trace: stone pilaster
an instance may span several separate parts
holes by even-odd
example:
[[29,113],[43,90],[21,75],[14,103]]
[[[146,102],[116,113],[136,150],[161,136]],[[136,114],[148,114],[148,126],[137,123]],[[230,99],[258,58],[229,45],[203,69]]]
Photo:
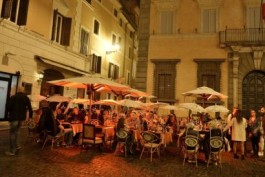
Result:
[[253,48],[253,56],[254,66],[256,70],[260,70],[261,68],[261,64],[263,53],[263,49],[261,48],[255,47],[257,48]]
[[239,56],[237,52],[235,52],[233,58],[232,57],[233,61],[233,105],[234,107],[238,107],[239,103],[238,92],[238,76],[239,60]]
[[151,0],[141,0],[140,3],[140,8],[141,14],[140,12],[139,29],[139,42],[138,59],[137,68],[136,79],[134,85],[135,88],[144,91],[146,91],[147,74],[148,58],[149,38],[150,14]]
[[77,3],[76,8],[76,13],[74,21],[75,21],[74,28],[73,46],[73,51],[77,52],[78,53],[79,53],[79,49],[80,35],[81,17],[82,13],[82,0],[77,0],[76,3]]

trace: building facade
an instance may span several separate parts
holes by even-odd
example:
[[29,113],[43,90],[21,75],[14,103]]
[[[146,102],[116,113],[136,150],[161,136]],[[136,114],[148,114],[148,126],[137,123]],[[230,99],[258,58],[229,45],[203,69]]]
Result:
[[[122,0],[18,0],[14,1],[10,0],[0,0],[1,13],[0,24],[0,86],[1,90],[0,97],[2,101],[0,111],[0,120],[5,120],[5,105],[9,96],[15,93],[18,85],[24,86],[28,95],[40,95],[46,96],[57,94],[68,96],[75,98],[82,98],[86,96],[85,90],[64,88],[48,84],[47,81],[80,76],[90,73],[100,74],[105,77],[130,85],[135,77],[136,65],[137,45],[137,31],[139,12],[139,7],[137,10],[137,4],[128,10],[126,2]],[[33,103],[34,108],[38,106],[37,103]]]
[[[184,102],[193,101],[195,98],[184,98],[182,93],[196,88],[200,86],[207,86],[212,88],[217,91],[229,96],[227,100],[218,101],[218,104],[223,104],[229,107],[238,106],[243,109],[246,114],[249,109],[258,109],[265,104],[265,61],[264,57],[265,45],[263,22],[261,18],[261,0],[255,0],[176,0],[143,0],[140,5],[141,9],[139,35],[139,46],[137,72],[135,87],[157,96],[159,101],[165,101],[173,104]],[[200,103],[202,100],[195,100]],[[210,101],[206,104],[212,104]]]

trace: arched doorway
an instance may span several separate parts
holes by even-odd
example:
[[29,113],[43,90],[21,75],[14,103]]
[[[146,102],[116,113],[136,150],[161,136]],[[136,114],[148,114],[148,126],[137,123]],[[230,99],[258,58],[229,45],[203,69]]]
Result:
[[249,115],[249,110],[252,109],[256,110],[256,111],[260,109],[260,107],[265,105],[265,72],[261,71],[252,71],[245,76],[242,83],[242,107],[244,114],[248,119]]
[[46,96],[52,95],[56,94],[63,95],[63,87],[54,85],[47,83],[47,81],[55,80],[64,79],[64,77],[62,73],[58,71],[51,69],[47,69],[45,70],[44,71],[44,75],[41,86],[41,95]]

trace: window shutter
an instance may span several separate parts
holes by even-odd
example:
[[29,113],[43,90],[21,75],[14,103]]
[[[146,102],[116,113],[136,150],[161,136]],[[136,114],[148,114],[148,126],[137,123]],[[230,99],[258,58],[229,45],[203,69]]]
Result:
[[52,33],[52,35],[51,40],[55,40],[55,36],[56,26],[56,19],[58,12],[57,8],[55,11],[54,9],[53,20]]
[[97,61],[97,73],[101,73],[101,63],[102,57],[98,56]]
[[203,13],[203,32],[209,32],[209,10],[204,10]]
[[209,12],[209,32],[216,32],[216,10],[214,9],[210,9]]
[[1,16],[3,18],[9,18],[11,13],[12,4],[12,0],[4,0],[2,5],[2,9]]
[[80,53],[85,54],[83,55],[87,55],[87,51],[88,39],[88,33],[83,29],[81,29],[81,38],[80,43],[81,41],[80,49]]
[[115,65],[114,75],[114,79],[120,78],[119,77],[119,66]]
[[63,20],[61,39],[61,44],[67,46],[69,46],[70,42],[71,28],[71,18],[64,17]]
[[22,25],[26,25],[27,19],[28,10],[29,0],[20,0],[20,2],[18,16],[17,24],[20,26]]

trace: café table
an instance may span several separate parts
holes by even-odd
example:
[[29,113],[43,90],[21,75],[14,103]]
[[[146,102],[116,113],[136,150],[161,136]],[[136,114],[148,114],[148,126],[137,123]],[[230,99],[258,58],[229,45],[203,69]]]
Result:
[[70,125],[69,129],[71,126],[73,133],[74,137],[77,133],[79,133],[83,132],[83,123],[79,122],[70,122],[72,123],[66,122],[62,122],[62,124],[65,128],[67,126],[65,125]]

